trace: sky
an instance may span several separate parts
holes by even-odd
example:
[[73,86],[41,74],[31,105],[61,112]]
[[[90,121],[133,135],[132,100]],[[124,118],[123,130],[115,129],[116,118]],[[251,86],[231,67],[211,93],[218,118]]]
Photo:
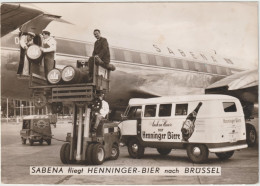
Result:
[[240,60],[242,66],[258,66],[258,2],[175,2],[153,3],[149,3],[34,3],[33,5],[49,13],[59,15],[64,19],[74,24],[72,25],[61,23],[52,23],[47,27],[53,35],[57,35],[92,42],[96,42],[92,32],[96,28],[100,29],[102,36],[106,37],[110,45],[139,50],[149,51],[154,43],[164,49],[168,47],[177,48],[195,51],[214,52],[222,56]]

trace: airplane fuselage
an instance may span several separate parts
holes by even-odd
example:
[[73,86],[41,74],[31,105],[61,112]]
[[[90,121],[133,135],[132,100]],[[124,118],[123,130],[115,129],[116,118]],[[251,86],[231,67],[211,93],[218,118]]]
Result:
[[[225,65],[216,63],[211,64],[193,60],[171,56],[165,56],[154,53],[148,53],[120,48],[114,47],[110,47],[111,59],[111,63],[116,66],[116,71],[111,73],[111,89],[106,99],[109,103],[111,108],[123,108],[127,105],[130,98],[137,97],[143,98],[148,97],[174,95],[203,94],[206,87],[215,82],[235,72],[242,70],[229,65]],[[16,79],[16,73],[18,68],[20,52],[19,39],[18,34],[11,33],[2,37],[1,54],[1,92],[2,96],[20,99],[30,99],[31,91],[28,87],[28,80]],[[93,47],[93,43],[89,43],[80,41],[56,37],[57,44],[56,63],[56,68],[62,68],[67,65],[72,65],[76,66],[76,61],[84,59],[86,60],[92,55]]]

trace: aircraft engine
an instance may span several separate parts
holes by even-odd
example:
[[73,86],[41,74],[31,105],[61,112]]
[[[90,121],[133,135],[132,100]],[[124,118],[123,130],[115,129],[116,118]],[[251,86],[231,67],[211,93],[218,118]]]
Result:
[[62,71],[61,75],[63,82],[70,84],[79,83],[83,83],[88,81],[89,77],[89,71],[88,67],[80,68],[76,68],[72,66],[66,66]]
[[32,45],[27,49],[26,54],[27,56],[29,61],[33,63],[37,63],[41,62],[43,56],[39,46],[37,45]]

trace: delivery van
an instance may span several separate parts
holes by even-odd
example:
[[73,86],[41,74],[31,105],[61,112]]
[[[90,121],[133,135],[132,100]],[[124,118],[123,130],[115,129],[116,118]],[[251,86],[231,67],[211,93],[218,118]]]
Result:
[[144,154],[145,147],[157,148],[157,151],[162,155],[166,155],[170,153],[172,149],[186,149],[189,159],[195,163],[202,163],[207,161],[209,152],[215,153],[218,158],[223,159],[228,159],[233,155],[235,150],[239,150],[247,147],[246,138],[246,131],[243,110],[240,101],[236,98],[225,95],[189,95],[185,96],[163,97],[144,99],[130,99],[129,104],[125,112],[122,116],[123,121],[119,125],[122,135],[121,142],[127,146],[129,154],[132,158],[141,158]]

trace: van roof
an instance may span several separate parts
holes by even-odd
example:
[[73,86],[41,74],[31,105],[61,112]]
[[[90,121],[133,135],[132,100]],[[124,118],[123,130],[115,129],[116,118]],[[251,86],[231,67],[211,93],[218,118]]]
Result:
[[206,95],[194,95],[176,96],[167,96],[152,98],[142,99],[144,98],[133,98],[129,100],[129,105],[134,105],[151,104],[161,103],[180,102],[186,102],[197,101],[216,100],[228,100],[233,99],[237,100],[237,98],[231,96],[225,95],[213,94],[210,94]]

